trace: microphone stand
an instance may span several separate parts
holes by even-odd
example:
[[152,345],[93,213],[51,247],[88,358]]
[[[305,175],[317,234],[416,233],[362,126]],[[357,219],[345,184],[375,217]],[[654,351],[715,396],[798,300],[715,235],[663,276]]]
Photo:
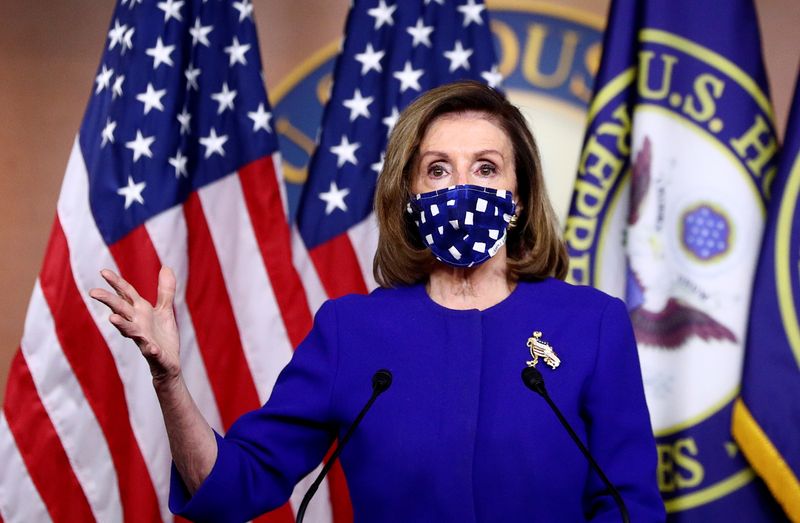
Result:
[[374,374],[372,378],[372,385],[373,391],[371,397],[359,413],[342,438],[338,443],[336,448],[305,495],[298,510],[296,521],[298,523],[302,523],[308,505],[311,499],[318,489],[322,481],[330,470],[343,449],[358,426],[379,395],[388,389],[392,382],[392,375],[390,371],[382,369]]
[[562,414],[549,395],[545,387],[544,380],[539,370],[534,367],[525,367],[522,372],[522,379],[527,387],[543,397],[550,407],[554,412],[561,423],[606,486],[617,505],[624,523],[630,523],[628,511],[621,496],[618,491],[604,473],[591,454],[579,438]]

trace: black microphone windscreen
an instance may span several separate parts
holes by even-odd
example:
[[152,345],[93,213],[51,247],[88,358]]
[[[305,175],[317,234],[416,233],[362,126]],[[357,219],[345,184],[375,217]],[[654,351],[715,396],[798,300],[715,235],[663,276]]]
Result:
[[545,395],[545,387],[543,378],[540,372],[534,367],[525,367],[522,372],[522,380],[528,388],[541,395]]
[[373,375],[372,382],[373,390],[378,393],[382,393],[389,388],[392,382],[392,374],[389,370],[385,369],[380,369]]

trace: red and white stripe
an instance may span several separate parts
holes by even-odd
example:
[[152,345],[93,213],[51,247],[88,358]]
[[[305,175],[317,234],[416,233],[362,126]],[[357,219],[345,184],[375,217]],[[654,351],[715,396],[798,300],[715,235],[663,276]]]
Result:
[[377,286],[373,276],[373,261],[377,247],[379,235],[377,219],[373,211],[363,221],[348,230],[347,235],[350,242],[355,253],[359,268],[361,272],[366,289],[370,291],[374,290]]
[[[170,455],[163,423],[147,366],[133,343],[123,337],[107,322],[108,310],[88,297],[88,288],[105,286],[98,271],[105,267],[122,273],[149,301],[155,301],[157,276],[161,264],[172,266],[179,281],[174,305],[182,342],[181,362],[188,387],[211,425],[221,433],[242,413],[260,406],[269,396],[278,374],[311,325],[310,301],[316,310],[322,299],[310,299],[292,263],[285,199],[275,166],[277,155],[259,160],[193,194],[182,206],[165,211],[111,246],[104,243],[89,208],[87,172],[77,139],[67,168],[44,264],[32,296],[19,354],[13,362],[0,427],[0,511],[2,521],[172,521],[167,505]],[[332,510],[324,492],[309,512],[309,521],[332,521]],[[288,505],[266,517],[264,521],[294,521],[293,509]],[[291,500],[298,503],[309,481],[305,480]]]
[[[102,430],[62,348],[56,334],[56,325],[40,285],[37,280],[30,303],[25,332],[21,345],[21,350],[30,371],[40,400],[51,421],[65,452],[69,458],[74,473],[79,480],[93,513],[99,520],[118,521],[122,519],[121,502],[118,489],[103,488],[109,484],[117,484],[118,480],[111,453]],[[49,347],[58,348],[53,351],[43,349]],[[63,401],[68,397],[72,401]]]
[[[26,468],[22,456],[13,439],[9,437],[0,437],[0,461],[3,465],[0,469],[0,482],[4,487],[0,492],[0,517],[6,521],[29,521],[46,522],[53,521]],[[0,434],[10,434],[10,429],[4,414],[0,414]],[[16,500],[26,500],[26,503],[17,503]]]
[[303,280],[309,302],[315,311],[325,299],[338,297],[352,293],[366,294],[378,287],[373,277],[373,269],[372,264],[378,241],[378,228],[375,214],[371,212],[368,217],[347,231],[318,246],[307,250],[297,229],[293,228],[293,252],[295,265]]
[[231,302],[245,358],[257,387],[259,405],[263,404],[268,397],[279,372],[291,358],[292,349],[266,268],[263,262],[244,200],[242,189],[238,176],[230,176],[221,179],[199,191],[200,200],[219,259],[226,291],[232,298]]
[[194,400],[201,409],[208,423],[219,433],[224,433],[224,429],[202,357],[198,349],[194,327],[186,303],[186,285],[188,270],[188,261],[186,256],[187,234],[186,224],[181,207],[175,207],[164,212],[148,221],[145,225],[156,252],[163,264],[172,268],[176,278],[176,293],[174,299],[174,307],[181,343],[181,366],[185,381]]

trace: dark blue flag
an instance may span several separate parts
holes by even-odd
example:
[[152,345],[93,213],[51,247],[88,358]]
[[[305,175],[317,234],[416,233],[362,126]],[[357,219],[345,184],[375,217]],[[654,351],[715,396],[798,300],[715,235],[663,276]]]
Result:
[[572,283],[590,284],[625,299],[636,334],[648,404],[659,449],[658,481],[669,516],[672,521],[768,521],[779,512],[733,441],[730,431],[732,404],[739,391],[751,287],[764,225],[766,195],[776,171],[777,143],[763,64],[756,16],[752,0],[721,2],[709,0],[620,0],[612,3],[604,46],[566,230]]
[[800,338],[800,266],[800,210],[797,203],[800,190],[800,82],[797,82],[778,173],[772,185],[767,226],[753,291],[741,396],[734,406],[733,433],[743,452],[759,475],[763,478],[792,521],[800,521],[800,438],[797,433],[800,426]]

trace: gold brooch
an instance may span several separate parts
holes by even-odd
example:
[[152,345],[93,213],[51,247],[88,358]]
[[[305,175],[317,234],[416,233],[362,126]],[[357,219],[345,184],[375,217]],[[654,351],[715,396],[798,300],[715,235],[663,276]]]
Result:
[[553,369],[556,369],[560,364],[560,360],[549,343],[541,339],[542,333],[539,331],[534,331],[532,337],[528,338],[527,342],[527,346],[533,359],[525,363],[530,367],[535,367],[538,363],[540,357],[543,358],[545,363]]

